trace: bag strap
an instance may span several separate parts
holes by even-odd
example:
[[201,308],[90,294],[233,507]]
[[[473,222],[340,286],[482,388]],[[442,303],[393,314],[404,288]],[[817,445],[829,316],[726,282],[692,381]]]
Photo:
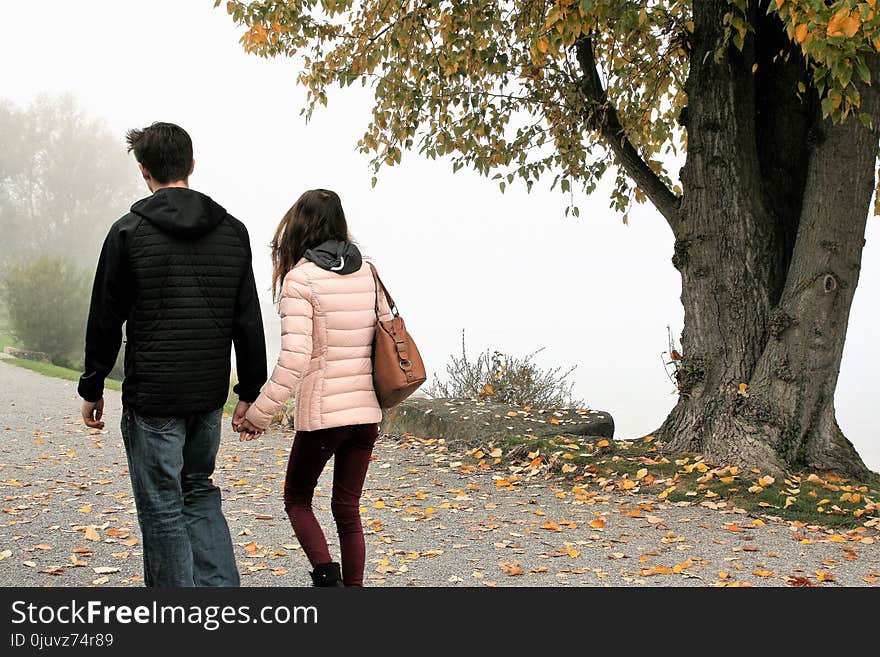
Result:
[[398,315],[396,304],[379,276],[375,267],[371,262],[367,262],[371,270],[375,285],[375,310],[377,321],[379,317],[378,294],[379,287],[381,288],[391,311],[394,316]]

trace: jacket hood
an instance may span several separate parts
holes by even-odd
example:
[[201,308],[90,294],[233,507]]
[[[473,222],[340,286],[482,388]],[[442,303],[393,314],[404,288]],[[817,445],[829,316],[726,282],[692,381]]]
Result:
[[362,263],[362,256],[357,246],[351,242],[347,241],[328,240],[316,247],[305,252],[304,258],[314,263],[323,269],[341,274],[350,274],[360,270]]
[[195,239],[213,230],[227,215],[226,210],[207,196],[194,190],[178,187],[159,189],[150,196],[135,203],[130,209],[133,213],[149,221],[164,231],[184,239]]

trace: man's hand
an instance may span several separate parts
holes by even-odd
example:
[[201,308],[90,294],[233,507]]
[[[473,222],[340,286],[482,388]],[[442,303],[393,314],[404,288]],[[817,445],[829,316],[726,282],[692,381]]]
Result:
[[245,418],[239,423],[237,431],[240,433],[240,442],[245,441],[249,441],[258,438],[266,431],[258,428]]
[[247,420],[245,416],[252,403],[239,401],[233,414],[232,421],[232,429],[240,434],[240,441],[247,441],[255,439],[261,436],[265,432],[259,429]]
[[239,401],[234,411],[232,418],[232,427],[235,432],[240,432],[240,425],[244,419],[247,411],[251,405],[249,402]]
[[88,427],[95,429],[103,429],[105,424],[102,420],[104,405],[104,399],[102,398],[96,402],[83,401],[81,412],[84,422]]

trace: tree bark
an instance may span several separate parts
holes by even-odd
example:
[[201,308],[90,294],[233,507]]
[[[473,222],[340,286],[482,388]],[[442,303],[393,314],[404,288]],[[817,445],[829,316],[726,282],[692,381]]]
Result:
[[[817,141],[810,159],[797,237],[782,297],[771,318],[771,336],[753,375],[750,395],[742,410],[745,416],[759,420],[766,438],[784,462],[863,475],[868,472],[858,455],[839,428],[835,418],[834,399],[851,305],[858,282],[867,217],[874,188],[874,168],[880,135],[880,94],[873,88],[862,86],[862,110],[875,119],[872,127],[866,127],[853,115],[839,125],[817,119]],[[880,74],[880,57],[875,57],[871,67],[875,76]]]
[[[727,0],[705,0],[694,4],[695,29],[687,93],[688,158],[681,174],[683,191],[673,264],[681,271],[685,319],[682,340],[683,359],[678,370],[679,401],[659,431],[669,450],[700,452],[711,462],[757,467],[774,474],[805,466],[863,476],[868,471],[835,422],[833,401],[850,307],[857,282],[878,150],[878,122],[868,129],[853,115],[837,126],[819,118],[815,93],[794,103],[797,82],[805,80],[803,64],[795,52],[786,59],[772,59],[789,42],[778,19],[753,16],[756,32],[741,51],[723,43],[723,14],[731,9]],[[862,84],[862,110],[880,117],[880,93]],[[880,66],[873,60],[872,71],[880,80]]]

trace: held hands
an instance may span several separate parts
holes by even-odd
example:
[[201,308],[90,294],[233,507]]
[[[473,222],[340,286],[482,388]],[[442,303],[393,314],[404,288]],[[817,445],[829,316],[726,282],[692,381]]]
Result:
[[240,441],[249,441],[261,437],[265,432],[265,431],[254,426],[251,422],[246,419],[244,419],[239,426],[240,437]]
[[95,402],[83,401],[81,412],[85,425],[94,429],[103,429],[106,423],[102,420],[104,405],[104,399],[102,398]]
[[256,427],[245,417],[247,411],[251,404],[243,401],[239,401],[235,409],[232,419],[232,429],[240,434],[240,441],[249,441],[260,437],[265,431]]

